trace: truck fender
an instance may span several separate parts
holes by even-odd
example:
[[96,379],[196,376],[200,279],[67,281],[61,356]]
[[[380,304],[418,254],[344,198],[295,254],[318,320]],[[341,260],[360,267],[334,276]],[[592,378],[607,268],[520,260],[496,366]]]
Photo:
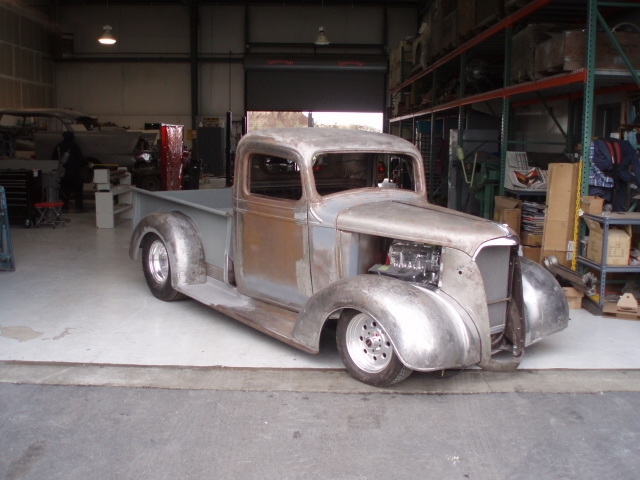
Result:
[[563,290],[553,275],[542,266],[528,259],[520,257],[522,272],[522,283],[524,302],[524,312],[526,331],[525,346],[531,345],[544,337],[567,327],[569,320],[569,308]]
[[150,233],[158,235],[165,245],[169,256],[171,268],[171,281],[174,288],[187,285],[202,284],[206,283],[206,271],[204,251],[198,229],[188,216],[180,212],[155,212],[147,215],[139,222],[133,232],[129,248],[129,255],[132,260],[137,260],[139,250],[145,237]]
[[391,340],[395,352],[405,365],[414,370],[427,371],[461,367],[480,362],[480,348],[478,335],[468,329],[461,315],[465,315],[464,311],[456,308],[442,295],[430,290],[392,278],[373,275],[360,275],[343,279],[328,286],[310,298],[298,316],[293,332],[293,338],[315,352],[319,351],[320,334],[325,321],[334,313],[351,308],[364,312],[377,320]]

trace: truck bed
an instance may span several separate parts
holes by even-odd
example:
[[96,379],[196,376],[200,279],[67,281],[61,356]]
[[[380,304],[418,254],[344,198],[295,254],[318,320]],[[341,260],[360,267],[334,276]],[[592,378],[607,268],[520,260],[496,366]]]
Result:
[[156,212],[171,212],[178,211],[188,216],[198,228],[204,251],[208,275],[211,270],[219,274],[228,268],[227,258],[232,259],[232,192],[231,188],[217,189],[193,190],[152,192],[136,188],[132,188],[134,193],[132,229],[135,229],[138,224],[146,215]]

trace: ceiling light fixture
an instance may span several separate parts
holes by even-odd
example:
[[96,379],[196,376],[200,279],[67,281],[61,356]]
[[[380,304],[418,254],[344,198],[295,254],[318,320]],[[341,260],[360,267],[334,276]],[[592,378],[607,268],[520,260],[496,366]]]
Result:
[[[320,46],[325,46],[330,44],[330,42],[324,31],[324,27],[320,25],[318,35],[315,41],[315,45]],[[322,0],[321,3],[321,21],[325,20],[324,19],[324,0]]]
[[322,26],[320,27],[319,28],[319,33],[315,42],[316,45],[320,46],[324,45],[328,45],[331,43],[330,42],[324,31],[324,27]]
[[116,43],[116,39],[114,37],[111,32],[112,28],[110,25],[104,25],[103,27],[104,31],[101,37],[98,39],[99,43],[106,45],[112,45]]

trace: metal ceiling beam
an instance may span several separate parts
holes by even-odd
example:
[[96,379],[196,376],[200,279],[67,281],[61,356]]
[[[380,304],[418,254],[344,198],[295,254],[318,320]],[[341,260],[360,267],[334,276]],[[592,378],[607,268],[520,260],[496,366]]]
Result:
[[[304,6],[315,7],[320,6],[320,0],[247,0],[246,3],[242,3],[237,0],[195,0],[198,6],[207,5],[217,5],[280,6]],[[426,0],[323,0],[324,6],[349,6],[358,7],[373,6],[423,8]],[[152,8],[155,6],[176,5],[190,5],[190,0],[108,0],[110,6],[116,5],[125,6],[146,6]],[[32,7],[41,8],[56,6],[84,6],[88,4],[87,0],[24,0],[25,3]],[[99,2],[90,2],[96,4]]]

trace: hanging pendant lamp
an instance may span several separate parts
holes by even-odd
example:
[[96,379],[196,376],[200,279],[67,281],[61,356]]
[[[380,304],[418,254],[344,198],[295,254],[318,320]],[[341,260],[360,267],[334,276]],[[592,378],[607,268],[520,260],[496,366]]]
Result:
[[114,37],[111,32],[112,28],[110,25],[104,25],[103,28],[104,31],[101,37],[98,39],[99,43],[106,45],[112,45],[116,43],[116,39]]
[[319,28],[319,33],[315,42],[315,44],[320,46],[324,45],[328,45],[331,43],[330,42],[324,31],[324,27],[322,26],[320,27]]

